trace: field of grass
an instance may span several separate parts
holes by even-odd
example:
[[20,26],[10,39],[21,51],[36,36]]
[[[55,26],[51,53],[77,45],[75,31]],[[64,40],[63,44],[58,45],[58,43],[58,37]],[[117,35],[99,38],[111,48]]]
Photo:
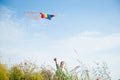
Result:
[[[81,67],[82,66],[77,66],[73,69],[69,71],[65,72],[61,70],[52,68],[53,67],[43,66],[37,66],[36,64],[29,62],[22,62],[22,63],[12,66],[9,70],[4,64],[0,63],[0,80],[111,80],[110,74],[109,74],[107,65],[105,64],[104,64],[101,66],[92,68],[92,70],[88,69],[84,67],[84,69],[80,69]],[[96,65],[98,65],[97,63]]]

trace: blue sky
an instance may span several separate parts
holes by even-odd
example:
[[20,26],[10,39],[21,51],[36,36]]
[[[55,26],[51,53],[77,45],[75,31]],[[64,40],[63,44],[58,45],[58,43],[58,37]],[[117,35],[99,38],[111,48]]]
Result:
[[[0,3],[0,56],[7,60],[8,58],[12,58],[12,60],[16,62],[21,60],[28,59],[33,60],[31,61],[38,60],[35,62],[41,63],[41,64],[45,62],[47,64],[54,66],[52,59],[57,56],[60,60],[65,60],[69,66],[73,67],[74,65],[78,65],[77,61],[76,60],[77,58],[81,60],[81,61],[85,63],[90,61],[90,62],[94,61],[99,62],[107,62],[110,69],[113,80],[120,78],[120,74],[119,70],[120,64],[116,62],[120,62],[119,55],[120,57],[120,1],[118,0],[25,0],[10,0],[12,1],[5,0],[1,0]],[[34,20],[30,18],[29,18],[23,13],[28,11],[33,12],[43,12],[47,13],[56,14],[56,17],[51,20],[48,20],[39,18],[39,20]],[[78,53],[78,55],[75,54],[74,49],[76,49]]]
[[[86,30],[93,30],[107,32],[111,33],[114,32],[119,32],[119,22],[120,14],[119,16],[120,11],[119,0],[108,0],[104,1],[104,0],[95,1],[95,0],[90,1],[84,0],[86,1],[80,0],[75,0],[67,1],[62,0],[58,1],[53,0],[49,1],[43,1],[38,0],[34,1],[34,0],[25,1],[21,0],[19,1],[13,0],[9,1],[5,0],[2,0],[2,2],[1,4],[6,6],[10,8],[11,9],[16,12],[16,16],[19,18],[25,17],[24,11],[25,12],[29,11],[34,12],[34,11],[36,12],[41,11],[39,12],[54,13],[58,16],[54,19],[54,20],[50,22],[50,21],[43,24],[41,25],[47,25],[47,26],[48,28],[45,28],[45,31],[47,31],[49,35],[50,36],[54,38],[54,37],[58,37],[57,38],[65,36],[65,37],[77,34],[78,33],[81,31]],[[62,33],[66,33],[64,35],[60,34]],[[50,35],[49,33],[52,31],[52,32]],[[52,26],[52,29],[51,27],[48,27],[49,26]],[[114,26],[115,25],[117,26]]]

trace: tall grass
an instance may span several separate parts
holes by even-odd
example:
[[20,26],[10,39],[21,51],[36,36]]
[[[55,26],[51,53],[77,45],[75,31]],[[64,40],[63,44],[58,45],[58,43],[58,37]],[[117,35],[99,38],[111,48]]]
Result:
[[[77,66],[73,69],[67,72],[66,73],[61,70],[62,69],[57,70],[53,69],[54,68],[44,66],[40,66],[40,67],[34,64],[35,63],[28,62],[25,62],[21,63],[17,65],[12,66],[10,69],[6,68],[6,66],[5,65],[0,63],[0,80],[111,80],[108,70],[108,68],[106,64],[101,65],[103,66],[95,67],[93,68],[92,71],[88,69],[84,68],[86,69],[81,69],[80,70],[81,66]],[[79,68],[79,72],[78,70]]]

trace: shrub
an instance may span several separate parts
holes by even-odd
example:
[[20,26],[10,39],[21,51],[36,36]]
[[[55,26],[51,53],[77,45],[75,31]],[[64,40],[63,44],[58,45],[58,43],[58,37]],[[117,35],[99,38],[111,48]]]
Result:
[[7,68],[2,64],[0,62],[0,80],[9,80],[9,76]]
[[10,80],[22,80],[20,79],[24,78],[24,73],[22,69],[18,66],[13,66],[10,71]]
[[38,67],[34,64],[30,62],[25,62],[23,63],[22,63],[19,65],[20,67],[24,73],[24,79],[27,80],[44,80],[41,74],[37,68]]
[[32,75],[30,79],[31,80],[47,80],[45,79],[44,79],[40,73],[38,72],[37,72],[33,74]]
[[40,74],[41,72],[41,74],[45,80],[53,80],[53,74],[52,70],[44,66],[42,66],[41,69]]

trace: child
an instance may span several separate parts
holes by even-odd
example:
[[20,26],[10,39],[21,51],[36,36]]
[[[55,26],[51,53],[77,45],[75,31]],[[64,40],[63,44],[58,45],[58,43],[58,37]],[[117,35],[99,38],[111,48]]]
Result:
[[60,62],[60,67],[57,62],[57,58],[54,58],[54,59],[56,66],[57,70],[61,70],[65,73],[67,73],[66,65],[67,64],[63,61]]

